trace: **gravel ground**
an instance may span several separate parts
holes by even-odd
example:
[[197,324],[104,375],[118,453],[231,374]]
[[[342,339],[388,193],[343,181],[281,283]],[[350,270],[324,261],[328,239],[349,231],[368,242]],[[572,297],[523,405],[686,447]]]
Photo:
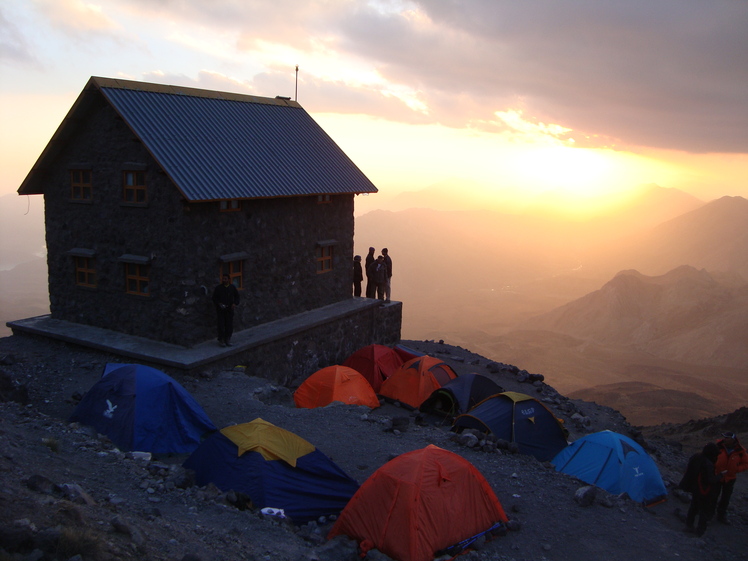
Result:
[[[230,504],[234,498],[213,488],[191,487],[181,466],[184,457],[159,457],[144,461],[114,448],[108,440],[79,425],[66,422],[79,397],[95,383],[107,362],[127,362],[121,358],[67,344],[25,336],[0,338],[0,370],[15,383],[15,399],[24,401],[22,387],[28,393],[27,403],[0,402],[0,560],[139,559],[150,560],[305,560],[338,561],[358,559],[354,543],[344,538],[324,542],[330,520],[300,528]],[[290,389],[276,386],[269,379],[249,377],[239,367],[232,370],[206,370],[191,376],[168,370],[196,398],[219,428],[260,417],[311,441],[361,484],[378,468],[398,454],[433,444],[464,456],[485,476],[517,529],[466,555],[463,559],[576,561],[662,559],[731,561],[748,558],[748,496],[741,478],[732,502],[732,525],[711,524],[703,539],[686,535],[676,511],[684,512],[688,506],[672,491],[667,502],[648,508],[598,490],[595,504],[582,508],[573,497],[583,484],[528,456],[462,447],[445,428],[417,425],[415,414],[388,403],[376,410],[339,404],[312,410],[294,408]],[[678,481],[689,454],[698,441],[691,438],[684,448],[676,426],[633,428],[613,409],[563,397],[545,382],[526,383],[523,373],[490,373],[490,360],[454,346],[432,341],[403,341],[405,345],[443,359],[459,373],[476,372],[490,376],[506,390],[518,391],[540,397],[566,424],[572,440],[586,433],[609,428],[641,439],[642,432],[668,486]],[[388,430],[397,416],[409,419],[406,431]],[[370,552],[369,559],[387,559],[379,552]],[[711,424],[697,427],[707,437]]]

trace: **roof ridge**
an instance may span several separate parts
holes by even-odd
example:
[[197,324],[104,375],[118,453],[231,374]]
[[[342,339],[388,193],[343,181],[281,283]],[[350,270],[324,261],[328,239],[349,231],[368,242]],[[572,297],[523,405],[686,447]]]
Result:
[[176,95],[181,95],[211,99],[221,99],[234,101],[291,107],[301,107],[297,102],[285,97],[279,96],[272,98],[229,92],[202,89],[184,86],[161,84],[114,78],[92,76],[89,81],[89,85],[98,89],[104,88],[119,89]]

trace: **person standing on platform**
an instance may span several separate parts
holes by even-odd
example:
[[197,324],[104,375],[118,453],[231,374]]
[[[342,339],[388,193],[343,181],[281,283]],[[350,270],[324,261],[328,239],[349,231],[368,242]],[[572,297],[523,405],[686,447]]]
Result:
[[230,341],[233,333],[233,320],[234,310],[241,300],[236,286],[230,283],[230,276],[224,274],[222,277],[222,283],[215,287],[212,298],[217,314],[217,325],[218,341],[220,346],[232,346]]
[[367,278],[366,291],[366,298],[376,298],[376,283],[372,278],[370,274],[371,265],[377,260],[374,255],[375,251],[375,247],[370,247],[367,255],[365,261],[365,269]]
[[362,288],[363,274],[360,255],[355,255],[353,263],[353,277],[354,297],[360,297],[362,293]]
[[387,280],[385,292],[385,302],[390,302],[391,296],[391,288],[392,266],[392,260],[388,253],[388,248],[383,248],[382,253],[387,270]]

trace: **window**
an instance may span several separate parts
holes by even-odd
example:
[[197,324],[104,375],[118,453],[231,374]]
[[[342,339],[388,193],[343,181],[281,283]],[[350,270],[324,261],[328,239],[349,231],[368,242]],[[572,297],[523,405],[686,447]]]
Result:
[[231,283],[238,289],[243,289],[243,269],[241,260],[237,260],[235,261],[229,261],[222,263],[221,270],[221,279],[224,275],[228,275]]
[[326,245],[324,246],[318,246],[316,249],[317,273],[325,273],[332,270],[333,260],[333,245]]
[[71,193],[71,199],[78,201],[92,201],[92,173],[90,169],[75,169],[70,171]]
[[325,194],[323,195],[319,195],[317,196],[317,200],[318,204],[326,203],[330,203],[331,201],[331,195],[329,194]]
[[96,269],[95,258],[90,257],[74,256],[75,264],[76,285],[88,287],[96,287]]
[[241,201],[236,199],[230,200],[224,200],[220,201],[220,212],[226,212],[237,211],[241,210]]
[[149,296],[149,284],[150,266],[148,265],[132,263],[125,263],[126,277],[126,293],[143,296]]
[[147,202],[147,194],[145,180],[145,171],[123,171],[123,199],[125,203],[144,204]]

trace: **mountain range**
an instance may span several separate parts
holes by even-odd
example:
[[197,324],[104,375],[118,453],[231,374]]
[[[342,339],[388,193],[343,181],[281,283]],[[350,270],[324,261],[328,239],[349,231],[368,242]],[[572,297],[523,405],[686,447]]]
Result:
[[[587,397],[621,409],[634,423],[681,422],[697,416],[722,414],[748,401],[748,319],[748,200],[740,197],[725,197],[705,203],[678,190],[649,185],[615,211],[590,220],[559,219],[542,212],[511,213],[459,204],[459,192],[445,203],[454,210],[429,209],[443,186],[390,199],[391,210],[376,210],[356,217],[355,252],[365,255],[368,247],[388,247],[394,262],[392,297],[403,302],[403,339],[443,339],[495,359],[543,373],[564,393],[587,392]],[[47,312],[46,272],[41,198],[0,197],[0,253],[5,271],[0,270],[0,309],[2,322]]]

